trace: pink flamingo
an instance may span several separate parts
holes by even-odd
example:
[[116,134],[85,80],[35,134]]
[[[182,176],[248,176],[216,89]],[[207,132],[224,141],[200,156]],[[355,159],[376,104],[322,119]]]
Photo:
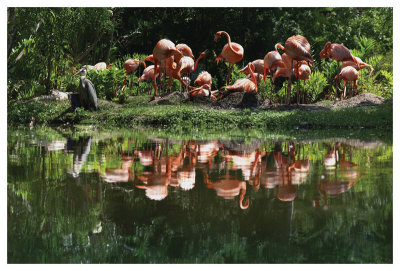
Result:
[[[183,56],[180,60],[178,64],[178,69],[177,74],[178,78],[181,78],[181,74],[183,73],[186,74],[190,74],[196,71],[199,60],[200,60],[205,57],[208,53],[208,50],[205,50],[205,51],[201,53],[195,63],[194,61],[191,57],[185,56]],[[186,85],[186,82],[180,81],[187,87],[189,87],[187,83]]]
[[[257,85],[261,80],[260,76],[263,74],[264,70],[264,60],[262,59],[258,59],[251,62],[254,66],[255,67],[254,74],[257,80]],[[246,65],[246,67],[242,68],[238,73],[243,73],[245,74],[247,79],[251,79],[251,76],[249,70]]]
[[342,68],[349,66],[351,66],[357,70],[357,71],[367,67],[370,68],[370,74],[371,76],[374,70],[372,66],[362,61],[360,58],[356,57],[354,58],[358,61],[359,67],[353,60],[349,60],[343,61],[342,66]]
[[195,81],[194,80],[194,84],[198,83],[198,86],[204,86],[202,85],[208,84],[211,88],[212,82],[212,76],[206,71],[202,71],[197,77]]
[[199,97],[201,96],[206,97],[210,97],[215,100],[216,100],[216,98],[211,91],[211,85],[207,84],[205,84],[197,88],[192,89],[190,92],[188,92],[189,97],[193,97],[197,96]]
[[[125,70],[126,74],[123,85],[122,90],[125,88],[127,79],[127,75],[132,74],[139,68],[141,62],[143,64],[146,69],[146,65],[144,61],[140,61],[137,59],[128,59],[128,60],[124,62],[123,66]],[[133,81],[132,79],[131,86],[132,88]]]
[[[278,69],[278,67],[284,67],[284,63],[282,58],[278,51],[271,51],[266,54],[263,61],[263,67],[264,65],[263,74],[263,79],[264,83],[266,78],[268,74],[272,73]],[[273,83],[272,76],[272,74],[270,78],[271,82],[271,93],[269,103],[272,104]]]
[[217,57],[215,60],[218,66],[219,60],[223,60],[229,63],[229,68],[227,80],[227,84],[231,83],[230,82],[230,77],[233,64],[234,64],[242,60],[243,58],[244,51],[243,47],[239,44],[234,42],[231,42],[231,39],[228,33],[224,31],[219,31],[215,34],[214,41],[215,42],[217,42],[219,38],[220,38],[222,34],[226,36],[228,40],[228,42],[223,48],[221,52]]
[[169,76],[168,88],[170,89],[172,85],[172,79],[176,79],[180,81],[184,86],[191,88],[188,82],[182,78],[181,73],[193,73],[197,68],[198,61],[202,59],[208,52],[207,50],[203,52],[202,52],[196,61],[195,63],[192,58],[187,56],[182,56],[178,64],[174,62],[170,64],[166,71],[168,76]]
[[[159,69],[158,65],[162,63],[162,61],[165,61],[167,66],[172,68],[173,61],[168,61],[168,62],[165,60],[169,59],[175,55],[178,56],[183,56],[182,52],[176,49],[175,44],[171,41],[167,39],[163,39],[159,41],[158,41],[156,45],[153,50],[153,56],[155,68],[155,75],[158,73]],[[157,95],[157,87],[155,84],[155,95]]]
[[[177,44],[175,48],[181,52],[182,52],[183,56],[187,56],[193,58],[191,59],[195,59],[195,58],[190,47],[188,45],[184,44]],[[182,56],[176,56],[175,58],[175,62],[178,64]]]
[[[302,84],[300,80],[306,81],[304,80],[309,80],[311,74],[311,70],[309,66],[308,67],[307,62],[303,61],[302,62],[301,64],[300,62],[300,66],[297,71],[298,85]],[[303,97],[302,101],[304,104],[305,96],[305,89],[303,89]]]
[[[341,68],[338,62],[343,62],[348,60],[352,60],[353,62],[357,64],[357,65],[360,70],[360,64],[357,59],[353,56],[348,48],[343,45],[336,43],[332,43],[328,41],[324,46],[324,48],[320,53],[320,57],[323,58],[330,58],[337,61],[338,70],[337,71],[337,77],[339,77],[339,72],[340,74]],[[339,83],[340,79],[338,78],[336,82],[336,92],[338,99],[339,97]]]
[[254,69],[255,69],[254,65],[250,62],[247,67],[247,69],[249,69],[252,80],[245,78],[238,79],[234,84],[230,86],[225,86],[221,88],[228,90],[227,91],[227,92],[223,94],[221,92],[222,97],[221,98],[227,95],[227,93],[234,92],[252,92],[257,93],[258,89],[257,82],[254,75]]
[[144,69],[142,76],[139,78],[138,83],[139,84],[142,80],[151,81],[153,82],[153,87],[156,88],[156,84],[155,79],[158,75],[157,73],[155,76],[155,69],[154,65],[151,65]]
[[[291,37],[286,40],[284,48],[280,43],[275,45],[275,49],[277,52],[278,48],[284,50],[287,55],[292,59],[291,64],[290,74],[289,78],[287,96],[287,104],[290,104],[291,80],[291,77],[293,73],[293,69],[294,65],[293,61],[296,60],[298,61],[305,60],[312,63],[314,62],[311,54],[311,50],[310,45],[306,38],[300,35],[296,35]],[[297,90],[297,104],[299,104],[299,87]]]
[[[353,82],[354,87],[354,91],[357,92],[358,84],[357,85],[358,74],[357,70],[353,67],[352,66],[348,66],[344,68],[343,68],[340,73],[339,76],[343,81],[344,88],[344,92],[342,98],[345,98],[346,96],[346,83],[349,82]],[[350,96],[352,97],[353,93],[353,91],[352,91]]]

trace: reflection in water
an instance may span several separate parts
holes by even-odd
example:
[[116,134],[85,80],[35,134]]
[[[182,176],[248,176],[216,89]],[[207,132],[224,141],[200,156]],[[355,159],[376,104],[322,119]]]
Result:
[[[349,159],[346,159],[346,146],[335,143],[333,149],[333,150],[329,147],[326,155],[324,160],[325,170],[325,175],[323,175],[323,179],[318,185],[318,190],[323,200],[323,206],[325,210],[328,204],[327,200],[327,196],[333,198],[340,194],[347,192],[350,188],[354,186],[357,181],[361,176],[359,169],[359,165],[351,161],[351,155]],[[319,201],[315,200],[313,205],[319,207],[320,205]],[[340,148],[342,151],[340,155],[339,154]],[[336,168],[338,164],[339,168]],[[348,147],[349,149],[352,147]]]
[[[202,173],[207,188],[215,190],[217,195],[226,199],[232,199],[239,195],[239,206],[243,209],[249,208],[249,199],[245,197],[248,184],[257,192],[261,185],[267,189],[274,189],[276,198],[284,202],[294,201],[297,195],[298,186],[306,182],[310,171],[310,156],[305,151],[304,144],[291,142],[275,142],[270,151],[264,151],[263,142],[253,142],[249,144],[239,140],[233,141],[196,141],[192,140],[171,144],[168,139],[167,140],[149,141],[140,148],[136,146],[133,155],[120,154],[120,167],[116,168],[105,165],[105,169],[100,169],[100,174],[107,183],[119,183],[134,182],[136,188],[145,189],[145,195],[150,199],[159,201],[168,197],[168,187],[177,187],[184,191],[192,190],[196,183],[196,169]],[[325,169],[324,180],[318,185],[318,189],[325,200],[326,194],[333,195],[347,191],[353,185],[360,176],[358,165],[352,162],[346,158],[346,145],[334,143],[332,148],[329,144],[323,162]],[[88,142],[83,139],[79,140],[86,148],[74,148],[74,171],[76,176],[85,160],[89,149],[90,137]],[[138,165],[142,166],[140,170],[136,169]],[[316,199],[314,205],[320,205]],[[81,155],[78,150],[85,150]],[[343,150],[339,157],[339,149]],[[347,190],[343,190],[346,186]]]
[[73,153],[73,170],[68,172],[75,178],[78,178],[80,172],[83,165],[86,161],[89,153],[90,153],[91,141],[91,137],[79,137],[79,139],[77,140],[70,138],[68,140],[66,146],[66,151],[72,151]]
[[[348,145],[344,139],[331,142],[308,142],[250,139],[196,141],[139,137],[124,137],[100,139],[96,136],[65,139],[64,143],[41,140],[30,136],[14,140],[8,150],[8,254],[10,262],[235,262],[269,263],[281,262],[390,262],[392,253],[392,160],[391,146],[383,145],[362,149],[362,142]],[[41,144],[32,144],[33,139]]]

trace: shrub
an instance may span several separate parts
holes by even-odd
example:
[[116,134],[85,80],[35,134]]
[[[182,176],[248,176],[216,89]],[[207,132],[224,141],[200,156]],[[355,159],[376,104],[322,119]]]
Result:
[[116,69],[112,67],[111,68],[100,71],[89,70],[87,77],[91,80],[95,87],[97,94],[98,98],[111,100],[117,97],[117,94],[122,96],[122,92],[118,92],[122,87],[125,76],[125,71],[120,69]]
[[316,102],[318,98],[328,84],[327,80],[322,72],[318,71],[319,70],[315,70],[311,73],[310,78],[310,80],[306,80],[304,84],[304,87],[306,91],[306,101],[308,101],[312,103]]

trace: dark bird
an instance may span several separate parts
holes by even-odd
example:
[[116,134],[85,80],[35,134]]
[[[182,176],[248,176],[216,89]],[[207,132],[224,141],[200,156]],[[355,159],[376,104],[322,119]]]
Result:
[[86,68],[84,67],[74,74],[74,76],[79,74],[81,75],[80,80],[79,88],[78,92],[79,92],[81,106],[82,106],[86,109],[94,108],[96,110],[98,109],[98,105],[96,92],[95,88],[93,84],[90,80],[86,78],[87,72]]

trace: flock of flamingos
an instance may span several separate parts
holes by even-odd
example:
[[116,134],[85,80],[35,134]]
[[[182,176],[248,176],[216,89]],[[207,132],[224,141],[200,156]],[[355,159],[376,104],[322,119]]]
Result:
[[[164,151],[168,146],[168,142],[153,142],[144,149],[135,151],[130,154],[122,154],[121,168],[113,168],[107,167],[99,173],[106,183],[119,183],[134,182],[136,188],[145,190],[146,197],[152,200],[164,200],[168,195],[168,187],[174,187],[186,191],[193,189],[196,183],[196,176],[201,170],[206,188],[215,190],[217,195],[226,199],[233,199],[239,195],[239,205],[241,209],[247,209],[250,201],[246,195],[246,184],[249,183],[253,190],[257,191],[262,187],[269,189],[275,189],[276,197],[281,201],[294,201],[297,194],[297,186],[306,181],[311,170],[309,156],[304,154],[304,147],[301,153],[302,144],[296,146],[291,142],[286,142],[285,152],[277,151],[264,152],[258,149],[256,145],[245,151],[240,151],[231,146],[225,146],[223,141],[216,140],[205,142],[191,141],[183,141],[179,153],[170,154]],[[360,176],[358,165],[346,158],[346,145],[334,143],[333,147],[329,146],[323,161],[326,178],[318,184],[317,188],[322,198],[322,203],[316,198],[312,204],[316,207],[322,207],[327,205],[327,197],[342,194],[354,186]],[[135,171],[133,164],[134,159],[138,157],[138,163],[146,167],[143,171]],[[217,153],[223,153],[223,160],[216,160]],[[218,176],[216,181],[210,181],[210,175]],[[341,177],[335,175],[336,166]],[[236,173],[241,170],[240,176]],[[273,162],[270,165],[267,161]],[[185,163],[186,158],[189,162]]]
[[[275,50],[267,53],[264,58],[249,62],[247,66],[239,71],[247,75],[247,77],[236,80],[233,85],[229,85],[231,72],[233,64],[240,62],[243,58],[244,50],[240,44],[231,41],[229,34],[224,31],[218,31],[214,38],[215,43],[223,35],[227,37],[227,42],[215,60],[217,63],[222,60],[229,63],[229,69],[227,79],[227,86],[222,87],[227,91],[216,90],[211,92],[212,84],[212,75],[206,71],[202,71],[194,82],[198,87],[191,86],[189,77],[181,75],[196,72],[198,62],[207,55],[208,50],[203,51],[196,60],[189,46],[185,44],[175,44],[166,38],[158,41],[153,50],[153,54],[140,61],[136,59],[129,59],[123,64],[127,74],[133,74],[142,63],[145,68],[139,80],[139,84],[143,80],[153,82],[154,94],[157,95],[157,78],[162,75],[162,78],[169,77],[168,87],[169,91],[172,84],[172,79],[178,79],[186,88],[191,89],[188,96],[206,96],[219,100],[231,92],[257,92],[259,80],[265,81],[266,77],[270,74],[271,86],[271,93],[269,102],[272,103],[272,90],[275,79],[280,76],[288,78],[286,98],[286,103],[290,104],[292,76],[294,75],[299,80],[309,80],[314,60],[312,58],[310,45],[305,37],[298,35],[288,38],[283,46],[279,43],[275,45]],[[373,67],[365,63],[359,58],[352,55],[348,48],[338,43],[327,42],[320,54],[320,58],[329,58],[337,61],[338,67],[335,86],[337,98],[343,99],[346,95],[346,82],[353,82],[355,93],[357,90],[358,70],[368,67],[373,71]],[[297,84],[297,104],[300,104],[300,84]],[[341,78],[343,80],[344,90],[341,96],[339,86]],[[145,61],[150,61],[155,64],[147,67]],[[283,55],[279,53],[278,49],[283,50]],[[124,89],[126,84],[126,76],[123,87]],[[342,61],[342,67],[338,63]]]
[[[307,180],[313,168],[309,155],[305,152],[304,143],[295,143],[291,141],[275,142],[275,147],[268,151],[260,148],[262,143],[256,141],[249,144],[244,148],[229,141],[221,140],[198,141],[194,140],[183,140],[177,152],[170,153],[171,143],[166,139],[157,139],[148,141],[140,147],[134,146],[133,151],[115,153],[120,161],[122,166],[116,167],[114,162],[103,167],[99,164],[99,174],[105,182],[112,184],[119,184],[133,182],[136,188],[145,190],[146,197],[152,200],[160,201],[166,198],[170,187],[185,191],[191,190],[196,186],[200,171],[207,189],[214,189],[217,195],[226,199],[233,199],[239,196],[239,206],[243,209],[249,208],[249,202],[246,191],[248,183],[256,193],[261,187],[268,189],[275,189],[275,196],[281,201],[294,201],[297,195],[297,187]],[[316,198],[313,202],[314,207],[323,207],[327,205],[327,197],[338,195],[344,193],[354,186],[362,175],[358,164],[354,163],[346,152],[351,151],[352,147],[343,143],[337,142],[326,146],[325,155],[321,162],[324,168],[324,177],[319,183],[317,188],[322,198],[323,202]],[[90,152],[92,141],[91,136],[67,143],[58,141],[51,145],[53,151],[58,147],[73,146],[70,150],[74,152],[73,159],[73,169],[68,172],[75,178],[79,176]],[[134,144],[135,140],[131,138],[127,144]]]

